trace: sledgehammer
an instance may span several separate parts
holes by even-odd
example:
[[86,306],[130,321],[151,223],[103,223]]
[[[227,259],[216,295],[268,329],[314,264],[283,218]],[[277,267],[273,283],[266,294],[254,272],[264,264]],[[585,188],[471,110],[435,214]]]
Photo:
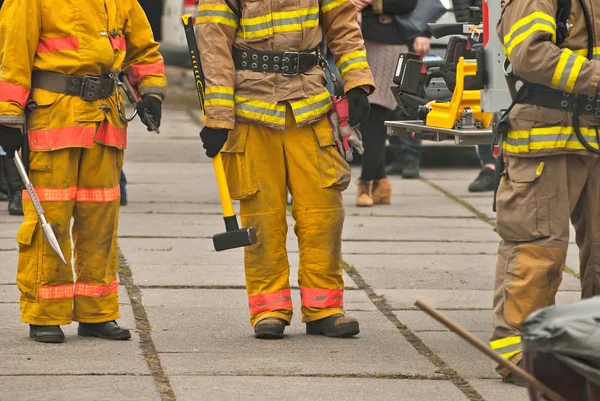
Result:
[[[254,228],[239,228],[237,220],[232,204],[227,183],[221,155],[219,153],[212,159],[222,206],[224,217],[226,232],[213,235],[213,242],[215,250],[219,251],[252,245],[256,243],[257,240]],[[190,54],[200,105],[203,112],[204,110],[204,78],[201,67],[201,62],[197,44],[191,14],[182,16],[183,24]]]

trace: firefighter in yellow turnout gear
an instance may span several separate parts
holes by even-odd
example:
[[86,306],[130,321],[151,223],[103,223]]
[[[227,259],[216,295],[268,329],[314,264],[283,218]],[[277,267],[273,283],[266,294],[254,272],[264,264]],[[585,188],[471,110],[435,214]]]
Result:
[[292,317],[292,308],[287,249],[286,194],[289,189],[293,199],[292,212],[299,244],[299,284],[302,302],[302,319],[309,334],[322,334],[334,337],[349,337],[359,333],[359,325],[355,318],[344,316],[341,247],[341,237],[344,215],[341,192],[348,186],[350,175],[348,164],[338,152],[327,116],[332,104],[320,63],[318,48],[324,32],[342,75],[349,104],[350,124],[355,125],[365,120],[369,111],[368,94],[375,90],[354,8],[350,0],[286,0],[275,2],[242,0],[229,5],[223,0],[200,0],[197,21],[197,36],[206,84],[206,124],[201,133],[207,155],[213,157],[221,151],[232,198],[240,200],[242,225],[256,228],[258,240],[255,245],[245,248],[245,266],[250,320],[257,338],[281,338]]
[[[30,324],[30,337],[39,342],[64,342],[64,335],[59,326],[79,321],[79,335],[121,340],[130,338],[129,331],[118,326],[115,320],[119,317],[117,270],[117,233],[119,202],[119,177],[126,145],[126,121],[122,114],[123,100],[116,89],[115,76],[122,70],[143,97],[137,110],[149,110],[158,124],[160,120],[162,98],[166,89],[163,61],[144,13],[136,0],[95,0],[81,1],[59,0],[6,0],[0,14],[0,144],[12,158],[22,145],[21,127],[27,121],[30,155],[29,174],[47,219],[52,225],[63,252],[69,262],[74,251],[73,265],[65,266],[45,240],[36,212],[26,192],[24,198],[25,219],[18,233],[19,253],[17,284],[21,293],[21,320]],[[73,223],[71,248],[71,219]]]
[[[600,10],[600,0],[508,0],[504,7],[498,31],[516,78],[528,88],[527,96],[518,101],[508,116],[508,130],[502,141],[506,164],[497,195],[497,232],[503,238],[499,248],[494,299],[494,330],[491,337],[491,347],[517,364],[522,360],[521,331],[523,321],[530,313],[554,303],[565,266],[569,236],[569,220],[573,223],[580,252],[580,272],[583,298],[600,295],[600,161],[598,154],[599,98],[600,62],[598,58],[600,31],[586,22],[586,15],[596,15]],[[499,368],[499,373],[508,381],[524,385],[507,371]],[[594,42],[588,42],[588,32]]]

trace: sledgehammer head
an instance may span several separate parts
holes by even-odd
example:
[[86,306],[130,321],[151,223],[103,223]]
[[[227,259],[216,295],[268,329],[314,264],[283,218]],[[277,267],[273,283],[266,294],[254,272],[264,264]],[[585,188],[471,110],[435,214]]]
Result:
[[221,251],[241,247],[243,247],[255,244],[257,240],[255,229],[251,227],[239,229],[236,216],[229,216],[224,218],[227,231],[223,233],[215,234],[213,237],[213,243],[216,251]]

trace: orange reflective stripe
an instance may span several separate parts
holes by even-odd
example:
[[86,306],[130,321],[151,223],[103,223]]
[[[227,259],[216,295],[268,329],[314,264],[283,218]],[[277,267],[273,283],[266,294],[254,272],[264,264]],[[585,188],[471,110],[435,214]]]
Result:
[[71,127],[59,128],[43,130],[29,130],[29,139],[30,149],[34,151],[49,150],[53,150],[71,147],[91,147],[93,146],[96,129],[94,126],[75,126]]
[[44,286],[40,286],[38,292],[38,300],[51,300],[58,299],[73,298],[74,294],[74,288],[73,284],[65,284],[67,285]]
[[116,200],[120,198],[120,186],[117,186],[113,188],[83,188],[77,189],[76,198],[76,202],[111,202]]
[[4,81],[0,79],[0,101],[7,102],[14,102],[18,103],[22,107],[24,107],[30,92],[28,89],[19,85]]
[[[77,186],[72,186],[67,188],[48,188],[36,187],[35,192],[38,198],[42,202],[47,202],[54,201],[58,202],[62,201],[64,202],[73,200],[76,198],[77,190]],[[31,199],[27,190],[24,190],[22,196],[23,200],[31,200]]]
[[324,308],[341,308],[343,305],[343,289],[330,289],[308,288],[301,288],[301,293],[302,305],[307,307]]
[[154,63],[148,64],[142,64],[132,65],[128,73],[128,76],[132,85],[136,85],[142,81],[144,77],[148,75],[155,74],[164,74],[164,62],[162,59]]
[[122,36],[119,36],[115,37],[111,37],[110,40],[113,50],[119,50],[126,51],[126,43],[125,38],[121,37]]
[[78,38],[74,36],[70,37],[65,37],[53,38],[41,39],[38,44],[37,53],[44,53],[58,51],[75,50],[79,49],[79,45]]
[[126,146],[127,132],[127,128],[121,128],[115,127],[105,122],[102,122],[99,127],[95,138],[96,142],[106,145],[110,146],[114,146],[120,149],[124,149]]
[[249,296],[249,309],[251,314],[255,314],[266,311],[270,311],[288,308],[292,308],[291,294],[290,289],[286,289],[268,293]]
[[99,298],[104,297],[108,295],[118,293],[118,284],[117,280],[115,280],[105,285],[100,285],[84,283],[77,282],[75,285],[74,296],[84,296],[88,297]]

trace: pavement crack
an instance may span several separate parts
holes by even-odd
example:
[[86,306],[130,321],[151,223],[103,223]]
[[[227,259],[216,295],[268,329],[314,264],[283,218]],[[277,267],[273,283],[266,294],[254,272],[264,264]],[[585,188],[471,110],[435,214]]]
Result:
[[358,272],[355,267],[344,262],[343,263],[344,268],[360,289],[364,290],[366,294],[375,306],[400,332],[413,348],[431,362],[446,379],[450,381],[471,401],[484,401],[483,397],[463,378],[453,369],[451,369],[445,361],[431,350],[416,334],[397,318],[392,309],[383,296],[377,295],[370,285],[368,285]]
[[250,373],[237,374],[233,373],[201,373],[197,374],[178,374],[177,377],[200,377],[207,376],[212,377],[216,376],[221,377],[276,377],[287,378],[291,377],[310,378],[345,378],[378,379],[412,380],[429,380],[444,381],[448,380],[446,376],[440,374],[436,375],[416,375],[394,374],[371,374],[367,373],[361,374],[329,374],[325,373],[321,374],[295,374],[275,373],[271,374],[267,373],[260,373],[256,374]]
[[162,401],[175,401],[176,399],[174,391],[171,386],[168,378],[162,366],[155,346],[151,336],[152,328],[142,302],[142,294],[140,288],[134,283],[131,270],[121,250],[119,248],[119,267],[118,271],[120,282],[125,285],[135,317],[136,327],[140,336],[140,346],[143,352],[144,358],[151,372]]
[[[240,285],[137,285],[137,288],[142,289],[165,289],[169,290],[186,289],[213,290],[246,290],[246,286]],[[360,289],[356,288],[350,287],[345,287],[344,290],[348,290],[350,291],[355,290],[355,291]],[[301,289],[297,286],[291,286],[290,289],[295,290]]]

